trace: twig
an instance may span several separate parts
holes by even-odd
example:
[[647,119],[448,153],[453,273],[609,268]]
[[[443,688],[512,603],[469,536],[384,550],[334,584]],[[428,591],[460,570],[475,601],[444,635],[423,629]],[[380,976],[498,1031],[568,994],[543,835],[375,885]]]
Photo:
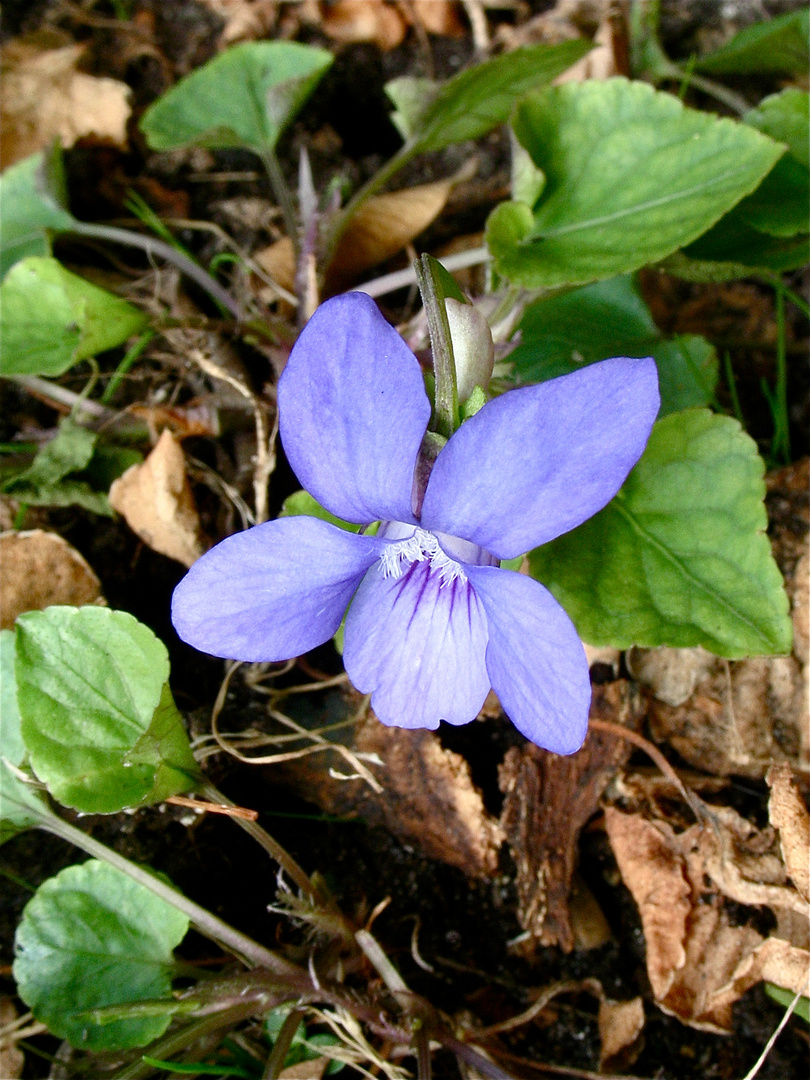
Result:
[[202,813],[209,812],[252,821],[256,821],[258,817],[258,811],[238,806],[231,806],[219,803],[205,802],[191,798],[176,795],[166,798],[165,803],[191,808]]
[[474,1038],[481,1039],[496,1034],[513,1030],[528,1023],[541,1013],[554,998],[560,994],[588,990],[600,995],[597,989],[598,985],[595,980],[586,979],[579,981],[560,981],[544,989],[532,1005],[523,1012],[512,1018],[474,1031]]
[[589,727],[595,730],[600,730],[625,739],[644,751],[655,763],[663,774],[670,780],[681,794],[699,821],[703,821],[710,816],[705,805],[694,792],[685,785],[675,770],[656,746],[648,740],[634,731],[619,724],[594,718],[590,718]]
[[779,1024],[769,1039],[757,1061],[752,1068],[742,1080],[754,1080],[766,1059],[777,1039],[788,1022],[798,1003],[801,997],[805,996],[806,986],[798,992],[797,992],[782,1018]]

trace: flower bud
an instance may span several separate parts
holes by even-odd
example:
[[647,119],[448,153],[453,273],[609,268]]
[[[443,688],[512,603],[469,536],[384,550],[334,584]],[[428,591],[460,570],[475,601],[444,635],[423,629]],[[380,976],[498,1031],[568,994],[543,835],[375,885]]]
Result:
[[494,365],[494,346],[490,327],[485,317],[473,306],[448,297],[445,302],[450,331],[455,363],[459,404],[463,404],[469,397],[477,385],[487,389]]

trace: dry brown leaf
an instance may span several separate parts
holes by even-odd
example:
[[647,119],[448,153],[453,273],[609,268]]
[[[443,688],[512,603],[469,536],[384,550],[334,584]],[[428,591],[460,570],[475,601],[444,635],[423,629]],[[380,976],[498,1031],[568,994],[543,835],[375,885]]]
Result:
[[321,1057],[314,1060],[304,1061],[288,1067],[282,1070],[279,1074],[279,1080],[321,1080],[326,1068],[329,1063],[329,1058]]
[[609,14],[601,23],[594,39],[594,47],[589,53],[567,70],[554,81],[555,85],[571,82],[608,79],[620,73],[616,61],[616,49],[614,41],[614,20]]
[[[530,955],[538,945],[557,945],[569,953],[576,943],[568,906],[580,830],[597,809],[600,797],[614,772],[628,760],[630,743],[607,733],[591,731],[581,751],[567,758],[551,754],[529,743],[509,750],[499,770],[499,784],[505,796],[501,822],[517,866],[518,918],[522,927],[532,935],[524,947]],[[634,728],[640,718],[638,696],[626,680],[594,687],[590,715]]]
[[[335,255],[328,269],[324,293],[329,296],[353,284],[361,273],[395,255],[432,223],[444,207],[457,178],[453,178],[374,197],[364,204],[353,218],[340,241]],[[280,286],[292,291],[295,285],[295,263],[292,243],[289,237],[284,237],[255,255],[257,262]]]
[[450,36],[457,37],[465,34],[465,29],[459,17],[458,10],[458,4],[453,0],[412,0],[406,10],[408,15],[415,19],[427,32],[440,36]]
[[284,765],[274,766],[271,775],[276,783],[281,775],[286,784],[328,813],[343,816],[356,816],[372,825],[382,826],[398,837],[422,850],[427,856],[453,865],[474,877],[490,877],[498,867],[498,851],[503,839],[499,824],[487,814],[480,791],[473,784],[466,760],[443,747],[434,732],[385,727],[370,712],[354,731],[346,744],[353,753],[361,755],[383,790],[376,794],[363,779],[340,779],[347,770],[347,762],[332,750]]
[[2,105],[1,110],[3,137],[0,159],[3,167],[45,148],[57,137],[65,147],[71,147],[80,137],[92,135],[124,147],[126,143],[126,125],[131,113],[129,86],[116,80],[88,75],[76,70],[85,48],[81,45],[70,45],[37,53],[18,51],[10,56],[5,51],[2,77]]
[[326,34],[335,40],[344,43],[372,42],[385,52],[401,44],[406,32],[406,25],[398,11],[381,0],[337,0],[337,2],[321,5],[322,27]]
[[221,46],[228,45],[237,41],[261,39],[270,36],[279,13],[279,0],[201,0],[202,4],[222,19],[224,24],[220,37]]
[[58,534],[41,530],[0,533],[0,627],[7,629],[12,627],[17,617],[25,611],[40,610],[55,604],[78,606],[90,604],[104,604],[100,581],[83,557]]
[[619,1068],[623,1069],[632,1064],[640,1051],[640,1037],[644,1027],[645,1020],[642,997],[638,997],[625,1001],[613,1001],[603,997],[600,1001],[598,1015],[598,1024],[601,1043],[600,1050],[600,1071],[614,1071]]
[[769,803],[769,818],[771,823],[779,832],[781,848],[787,872],[799,892],[806,900],[810,898],[810,866],[808,862],[810,850],[810,817],[790,768],[785,762],[771,766],[766,778],[771,789]]
[[[667,821],[649,819],[640,813],[625,813],[609,806],[605,813],[607,833],[624,881],[639,907],[647,952],[647,970],[657,1003],[665,1011],[698,1029],[724,1031],[730,1028],[732,1003],[758,980],[767,979],[789,988],[806,976],[807,904],[796,891],[785,885],[785,869],[774,849],[772,829],[758,830],[729,807],[711,807],[712,822],[696,824],[678,834]],[[769,905],[777,915],[779,932],[793,925],[796,942],[773,936],[765,940],[755,928],[740,921],[738,904],[757,908]]]
[[200,523],[187,477],[182,447],[167,428],[145,461],[132,467],[113,483],[109,495],[111,506],[124,517],[131,529],[152,549],[190,567],[204,551],[200,533]]

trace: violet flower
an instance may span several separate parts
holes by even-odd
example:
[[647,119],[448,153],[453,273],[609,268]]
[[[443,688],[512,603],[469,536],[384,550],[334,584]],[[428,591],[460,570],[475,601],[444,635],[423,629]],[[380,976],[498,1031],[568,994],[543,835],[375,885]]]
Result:
[[515,726],[532,742],[563,755],[578,750],[586,733],[591,684],[584,650],[569,616],[541,583],[499,565],[574,528],[608,503],[642,453],[660,405],[655,361],[613,358],[539,385],[515,389],[489,402],[455,432],[429,467],[421,446],[432,413],[417,360],[368,296],[353,292],[322,304],[300,336],[278,385],[280,434],[287,457],[303,487],[334,515],[354,524],[382,523],[376,536],[356,534],[308,516],[283,517],[227,538],[196,562],[174,592],[172,618],[180,637],[205,653],[247,661],[278,661],[302,654],[331,638],[347,610],[343,658],[347,674],[383,723],[408,728],[437,728],[441,719],[458,726],[476,718],[491,685]]

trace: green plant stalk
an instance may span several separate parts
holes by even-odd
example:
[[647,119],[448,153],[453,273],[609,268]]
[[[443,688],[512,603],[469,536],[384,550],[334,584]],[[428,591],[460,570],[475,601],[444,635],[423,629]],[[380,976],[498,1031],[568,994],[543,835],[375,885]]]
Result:
[[[199,1019],[174,1031],[148,1048],[152,1051],[149,1056],[165,1059],[181,1051],[194,1042],[226,1026],[232,1025],[250,1017],[256,1010],[256,1002],[245,1003]],[[155,1067],[140,1059],[131,1063],[114,1074],[111,1080],[144,1080],[156,1072]]]
[[285,179],[278,159],[273,149],[267,146],[259,155],[267,173],[274,194],[279,203],[287,232],[293,246],[297,266],[300,246],[296,211],[291,193]]
[[[311,879],[293,857],[261,826],[257,822],[235,816],[231,819],[247,833],[278,863],[280,867],[310,901],[321,909],[324,916],[324,922],[339,936],[349,941],[353,941],[354,931],[331,897]],[[212,801],[227,806],[237,805],[225,796],[210,782],[206,782],[201,789],[203,794]]]
[[277,1080],[281,1073],[293,1040],[300,1024],[305,1015],[305,1010],[298,1008],[293,1008],[285,1019],[275,1041],[261,1080]]
[[773,398],[774,420],[774,433],[772,445],[772,457],[786,464],[790,463],[790,438],[787,393],[787,370],[785,304],[785,295],[781,282],[777,282],[775,290],[776,300],[777,343],[776,351],[777,373],[776,384]]
[[424,255],[415,264],[417,279],[427,318],[432,350],[435,381],[435,426],[437,434],[449,439],[458,426],[459,409],[456,372],[449,323],[442,293],[435,279],[429,255]]
[[140,234],[126,229],[99,224],[87,223],[74,220],[68,232],[141,249],[152,255],[157,256],[174,265],[205,290],[225,313],[240,321],[242,317],[241,307],[231,294],[222,286],[202,267],[184,255],[171,245],[157,238]]
[[735,417],[742,427],[745,428],[745,423],[741,408],[736,386],[736,381],[731,360],[730,354],[727,349],[724,353],[724,370],[731,400],[733,412]]
[[196,930],[235,955],[249,967],[264,967],[283,979],[294,975],[296,982],[300,981],[300,968],[251,939],[164,882],[148,870],[140,867],[105,845],[48,811],[43,810],[40,827],[81,849],[92,857],[106,862],[149,890],[187,916]]
[[126,375],[151,341],[156,335],[156,331],[149,329],[142,334],[127,352],[118,365],[100,399],[103,405],[110,404],[118,388]]

